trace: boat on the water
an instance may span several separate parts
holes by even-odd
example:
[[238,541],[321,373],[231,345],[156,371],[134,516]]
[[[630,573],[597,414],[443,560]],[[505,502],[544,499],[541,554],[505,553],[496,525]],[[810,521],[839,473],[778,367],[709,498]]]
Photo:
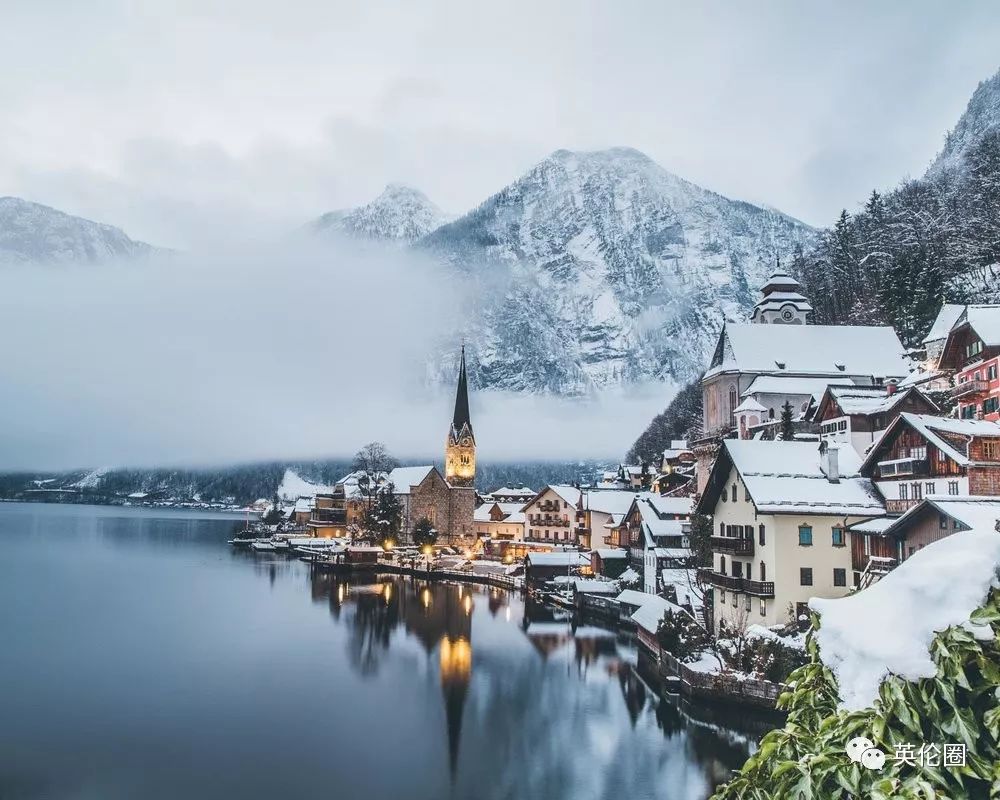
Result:
[[269,540],[257,540],[250,544],[251,549],[257,552],[272,552],[276,550],[274,543]]

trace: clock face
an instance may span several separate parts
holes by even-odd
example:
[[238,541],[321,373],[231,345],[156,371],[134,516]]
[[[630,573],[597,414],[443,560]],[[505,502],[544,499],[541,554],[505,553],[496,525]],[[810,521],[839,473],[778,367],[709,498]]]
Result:
[[467,437],[461,439],[460,444],[463,446],[467,447],[471,445],[471,440]]
[[793,311],[787,309],[782,312],[782,317],[787,320],[788,320],[792,319],[793,315]]

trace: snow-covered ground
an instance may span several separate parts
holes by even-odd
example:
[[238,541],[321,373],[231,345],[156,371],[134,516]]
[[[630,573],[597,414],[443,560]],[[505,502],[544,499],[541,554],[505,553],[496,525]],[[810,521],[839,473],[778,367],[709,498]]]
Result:
[[997,586],[1000,567],[1000,533],[988,528],[955,534],[923,548],[874,585],[856,594],[840,599],[812,599],[809,606],[820,615],[820,628],[816,634],[822,660],[833,672],[838,682],[842,709],[855,710],[873,706],[882,681],[891,674],[910,680],[933,677],[936,671],[929,652],[935,634],[955,625],[965,625],[977,635],[992,637],[990,627],[972,625],[970,615],[985,602],[990,586]]
[[283,501],[292,502],[301,497],[311,497],[318,493],[330,492],[332,487],[321,484],[311,482],[301,477],[293,469],[286,469],[281,482],[277,490],[278,497]]

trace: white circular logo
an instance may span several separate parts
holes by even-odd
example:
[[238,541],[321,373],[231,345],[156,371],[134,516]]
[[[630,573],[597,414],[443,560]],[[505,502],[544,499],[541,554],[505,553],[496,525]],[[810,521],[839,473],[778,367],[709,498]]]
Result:
[[851,740],[846,747],[846,753],[854,763],[860,763],[863,753],[867,750],[874,748],[874,743],[865,737],[860,736]]

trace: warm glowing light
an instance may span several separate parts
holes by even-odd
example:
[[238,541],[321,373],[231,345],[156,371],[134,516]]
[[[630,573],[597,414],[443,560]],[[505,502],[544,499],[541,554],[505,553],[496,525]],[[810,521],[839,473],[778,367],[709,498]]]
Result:
[[343,602],[345,595],[345,587],[343,584],[339,584],[337,594],[338,602]]
[[466,548],[465,553],[465,557],[467,558],[471,558],[473,554],[472,555],[472,550],[468,548]]
[[472,599],[470,595],[466,595],[463,600],[463,607],[465,611],[466,615],[468,615],[471,613],[472,605]]
[[392,585],[388,583],[383,586],[382,592],[386,605],[390,602],[392,594]]
[[459,585],[458,588],[458,594],[459,598],[462,598],[464,594],[464,590],[463,586]]
[[467,678],[471,672],[472,661],[471,646],[468,640],[460,637],[456,639],[445,638],[441,640],[439,656],[440,660],[441,679]]
[[431,603],[431,593],[429,589],[425,587],[421,592],[420,596],[421,602],[424,608],[428,608]]
[[386,539],[383,543],[383,547],[385,551],[390,551],[395,547],[395,542],[390,539]]
[[432,547],[429,545],[425,545],[421,548],[421,552],[425,555],[431,555],[432,551]]
[[503,563],[508,564],[514,563],[513,562],[513,556],[509,553],[503,556]]
[[510,622],[511,616],[511,610],[509,606],[508,605],[505,609],[505,615],[506,621]]

